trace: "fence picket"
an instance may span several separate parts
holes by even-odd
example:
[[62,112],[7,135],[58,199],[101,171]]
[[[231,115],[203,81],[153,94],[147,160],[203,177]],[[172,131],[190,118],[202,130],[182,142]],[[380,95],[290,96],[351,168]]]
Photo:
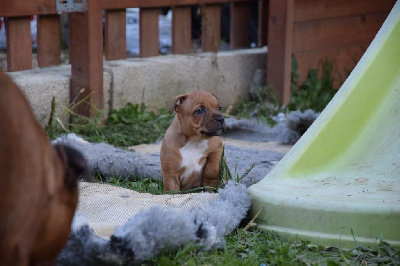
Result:
[[272,84],[282,104],[287,105],[290,99],[291,77],[291,61],[293,37],[293,12],[294,0],[269,0],[270,8],[268,39],[267,79],[267,84]]
[[42,67],[54,65],[59,65],[61,62],[60,56],[61,46],[61,38],[60,19],[60,15],[57,14],[53,15],[37,15],[37,52],[38,66]]
[[202,26],[201,28],[202,32],[201,37],[202,45],[203,52],[218,51],[220,47],[221,37],[221,8],[220,4],[208,4],[202,6]]
[[120,10],[107,10],[105,13],[105,59],[108,60],[126,59],[126,9]]
[[32,42],[30,26],[30,17],[10,17],[5,19],[6,33],[7,59],[7,71],[13,71],[27,70],[32,68]]
[[71,83],[70,92],[72,105],[78,103],[85,98],[86,100],[78,105],[74,111],[80,115],[87,116],[92,116],[99,110],[103,108],[103,50],[102,11],[101,6],[97,5],[95,0],[88,0],[88,9],[86,13],[73,13],[69,14],[70,41],[69,45],[71,69]]
[[230,19],[230,48],[239,48],[248,47],[249,45],[249,4],[246,2],[232,2],[230,5],[231,12]]
[[139,49],[141,57],[148,57],[155,56],[159,55],[159,24],[158,26],[159,8],[141,8],[139,16],[140,23],[139,28]]
[[172,54],[185,54],[191,52],[191,7],[185,7],[172,7]]
[[267,0],[258,0],[258,41],[257,45],[259,46],[263,46],[267,45],[268,35],[268,29],[269,5],[269,1]]

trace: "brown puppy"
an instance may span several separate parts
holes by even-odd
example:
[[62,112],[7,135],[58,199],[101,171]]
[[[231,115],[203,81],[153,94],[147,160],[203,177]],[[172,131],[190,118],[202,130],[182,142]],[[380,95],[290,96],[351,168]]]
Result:
[[71,223],[74,215],[78,200],[77,177],[82,174],[88,174],[88,169],[85,160],[81,154],[75,150],[63,145],[52,146],[49,142],[45,133],[35,119],[27,101],[19,89],[6,74],[0,72],[0,195],[1,199],[0,210],[0,265],[25,265],[54,264],[58,254],[65,244],[70,234]]
[[225,122],[220,110],[221,108],[215,96],[208,92],[198,90],[185,95],[180,95],[175,97],[169,109],[170,115],[175,111],[176,115],[170,126],[167,130],[162,143],[161,152],[161,158],[162,176],[165,192],[183,190],[204,186],[217,187],[219,175],[221,158],[223,150],[223,144],[220,136],[225,130]]

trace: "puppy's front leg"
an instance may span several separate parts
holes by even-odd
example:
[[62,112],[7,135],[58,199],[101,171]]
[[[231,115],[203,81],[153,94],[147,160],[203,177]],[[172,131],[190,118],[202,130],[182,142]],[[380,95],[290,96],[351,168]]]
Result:
[[210,153],[208,157],[207,158],[207,163],[206,163],[203,175],[203,186],[208,186],[218,188],[219,177],[221,160],[222,154],[222,141],[221,143],[221,147],[219,148],[214,152]]
[[180,183],[178,182],[179,178],[179,175],[175,176],[173,176],[169,175],[168,178],[165,178],[166,175],[163,172],[163,180],[164,192],[166,193],[172,191],[179,191],[180,189]]

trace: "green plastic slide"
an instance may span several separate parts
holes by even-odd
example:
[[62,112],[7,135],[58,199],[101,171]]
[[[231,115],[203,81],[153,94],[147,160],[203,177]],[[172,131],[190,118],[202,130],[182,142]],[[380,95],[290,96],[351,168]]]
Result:
[[259,217],[258,227],[265,230],[271,230],[289,238],[298,237],[316,244],[351,248],[356,244],[375,244],[381,239],[395,246],[400,246],[400,1],[398,1],[366,52],[336,95],[310,128],[289,152],[263,180],[247,189],[252,196],[252,214],[254,215],[262,208],[262,213]]

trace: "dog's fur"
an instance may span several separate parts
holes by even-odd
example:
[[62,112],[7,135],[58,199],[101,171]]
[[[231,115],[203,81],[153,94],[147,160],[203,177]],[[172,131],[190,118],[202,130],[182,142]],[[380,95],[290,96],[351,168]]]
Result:
[[65,244],[70,234],[71,224],[74,215],[78,200],[77,177],[81,175],[88,177],[89,172],[84,158],[78,151],[63,145],[51,146],[42,128],[35,119],[27,101],[22,93],[9,77],[0,71],[0,195],[1,199],[0,210],[0,265],[33,265],[54,264],[58,254]]
[[219,175],[221,158],[223,150],[223,144],[220,136],[225,130],[225,122],[220,110],[220,106],[216,97],[212,94],[208,92],[198,90],[185,95],[180,95],[175,97],[172,102],[169,109],[169,114],[176,112],[175,118],[167,130],[162,143],[161,152],[161,158],[162,176],[165,192],[183,190],[205,186],[209,186],[217,188]]

